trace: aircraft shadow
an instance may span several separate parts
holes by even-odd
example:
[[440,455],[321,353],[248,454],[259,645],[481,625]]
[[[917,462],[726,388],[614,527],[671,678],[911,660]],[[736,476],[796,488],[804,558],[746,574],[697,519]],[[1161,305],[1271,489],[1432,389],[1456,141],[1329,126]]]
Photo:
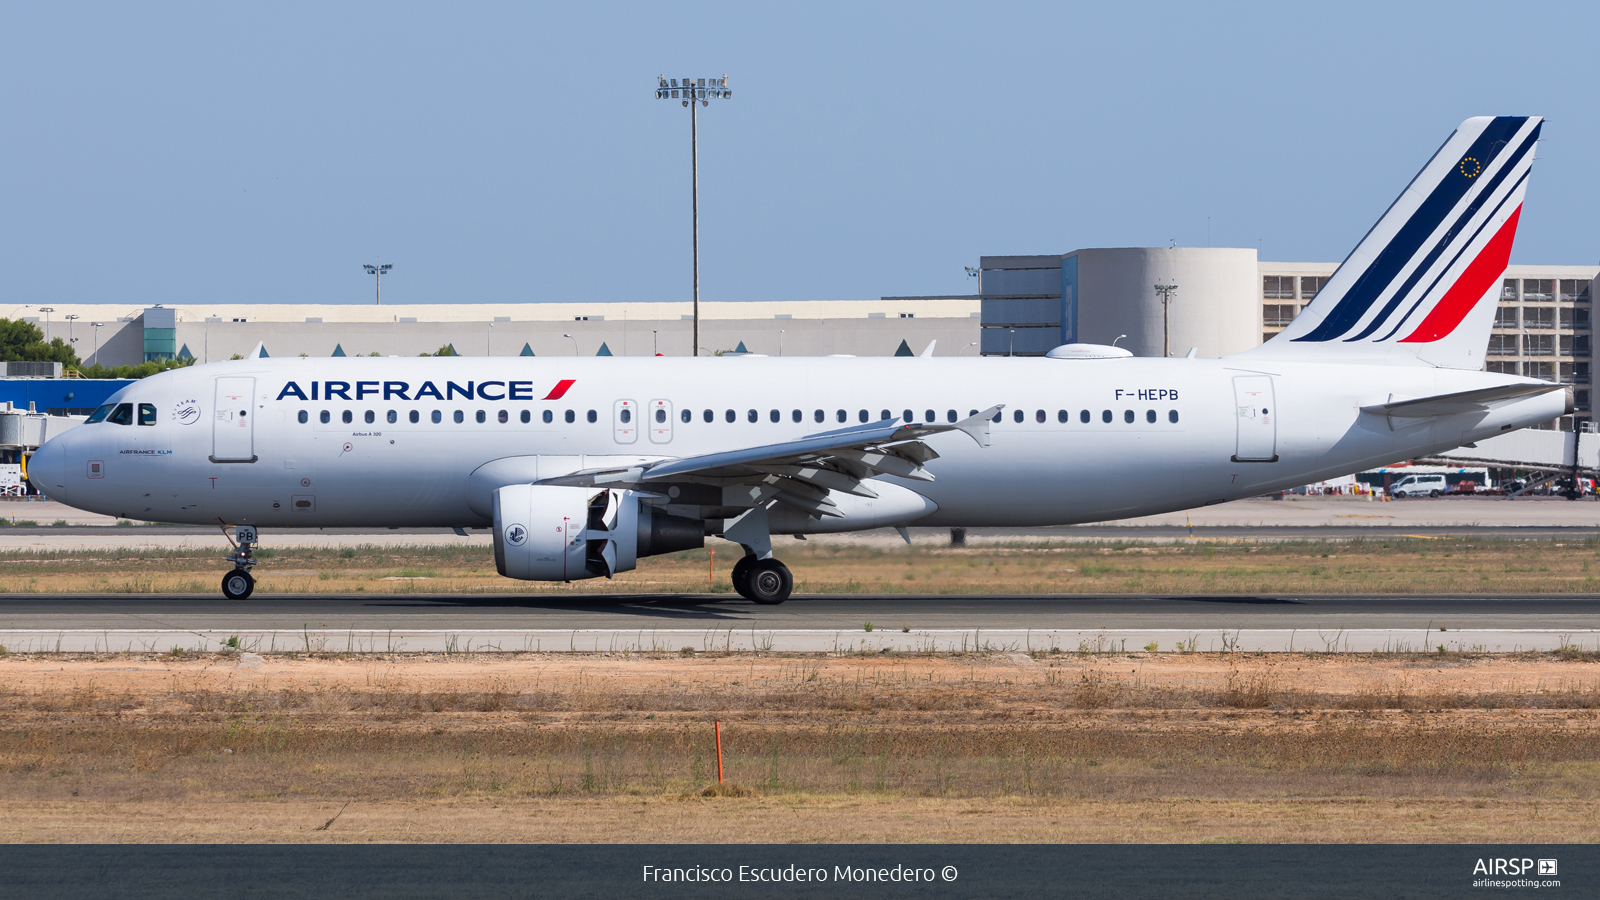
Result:
[[607,595],[582,598],[524,597],[415,597],[406,602],[386,602],[369,604],[373,606],[409,609],[446,608],[469,610],[525,610],[535,612],[570,612],[585,613],[606,612],[671,620],[744,620],[743,614],[757,609],[757,605],[735,595],[723,600],[714,600],[688,595],[647,595]]

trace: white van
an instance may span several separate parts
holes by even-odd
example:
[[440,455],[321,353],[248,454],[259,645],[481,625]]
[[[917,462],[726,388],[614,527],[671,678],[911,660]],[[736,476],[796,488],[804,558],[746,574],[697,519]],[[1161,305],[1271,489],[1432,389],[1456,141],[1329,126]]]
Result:
[[1418,474],[1409,475],[1394,483],[1388,488],[1389,494],[1395,498],[1423,496],[1438,497],[1450,490],[1444,474]]

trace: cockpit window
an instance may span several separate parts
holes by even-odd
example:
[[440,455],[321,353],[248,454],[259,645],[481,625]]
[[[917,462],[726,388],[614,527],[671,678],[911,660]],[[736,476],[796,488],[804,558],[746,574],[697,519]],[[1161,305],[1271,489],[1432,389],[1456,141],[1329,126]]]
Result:
[[91,424],[98,423],[106,419],[107,415],[114,409],[115,404],[107,404],[99,407],[87,418],[84,424]]
[[138,424],[142,426],[154,426],[156,423],[156,408],[154,404],[140,403],[138,406]]
[[133,405],[129,403],[121,403],[116,405],[113,411],[107,416],[106,421],[114,424],[123,425],[131,425],[133,421]]

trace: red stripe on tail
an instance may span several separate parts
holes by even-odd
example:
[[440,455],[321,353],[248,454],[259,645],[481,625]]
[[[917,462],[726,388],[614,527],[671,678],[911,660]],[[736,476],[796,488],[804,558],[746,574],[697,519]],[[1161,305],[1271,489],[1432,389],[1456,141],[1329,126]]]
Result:
[[565,379],[559,381],[544,399],[546,401],[562,399],[567,392],[575,382],[575,379]]
[[1448,336],[1500,278],[1506,270],[1521,210],[1520,205],[1477,256],[1414,332],[1400,340],[1400,342],[1433,342]]

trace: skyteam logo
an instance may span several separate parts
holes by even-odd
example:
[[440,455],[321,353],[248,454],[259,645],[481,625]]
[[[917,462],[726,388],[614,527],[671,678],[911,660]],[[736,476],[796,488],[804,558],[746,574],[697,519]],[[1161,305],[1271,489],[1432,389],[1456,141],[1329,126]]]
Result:
[[512,524],[507,526],[504,532],[504,536],[507,543],[512,546],[520,546],[524,544],[527,539],[528,533],[526,528],[520,524]]
[[192,425],[200,420],[200,412],[197,402],[191,399],[178,401],[174,406],[172,412],[173,420],[182,425]]
[[1328,282],[1308,311],[1321,314],[1306,317],[1309,325],[1290,339],[1300,342],[1430,343],[1448,337],[1495,287],[1506,269],[1519,218],[1522,198],[1542,123],[1526,116],[1471,119],[1451,137]]

